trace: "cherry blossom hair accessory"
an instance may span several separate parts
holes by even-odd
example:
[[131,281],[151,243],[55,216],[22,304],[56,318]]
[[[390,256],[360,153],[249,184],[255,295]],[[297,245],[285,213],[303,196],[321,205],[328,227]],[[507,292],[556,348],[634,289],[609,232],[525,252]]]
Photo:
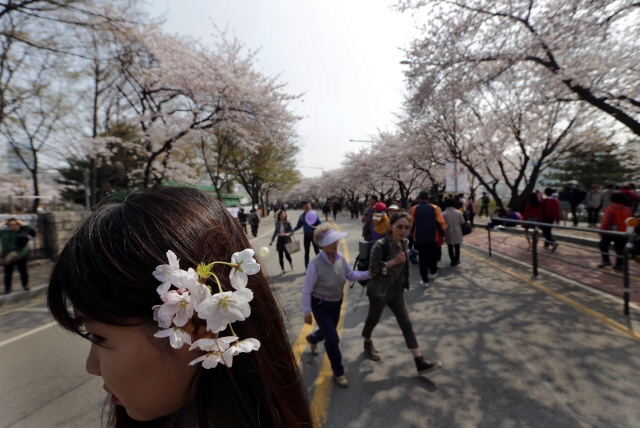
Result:
[[[230,263],[226,262],[200,263],[195,270],[190,267],[187,271],[180,269],[178,257],[171,250],[167,251],[168,264],[158,265],[152,275],[161,282],[156,290],[164,303],[153,307],[154,319],[162,329],[153,336],[159,338],[169,337],[171,346],[177,349],[181,348],[185,343],[190,345],[190,350],[198,348],[207,353],[189,363],[190,366],[202,361],[202,367],[206,369],[215,367],[220,363],[232,368],[233,356],[259,350],[260,342],[255,338],[239,339],[233,330],[232,323],[245,320],[252,313],[249,303],[253,298],[253,292],[247,288],[248,276],[260,272],[260,266],[253,257],[255,252],[251,249],[246,249],[232,255]],[[231,285],[236,291],[223,292],[219,279],[212,271],[213,267],[218,264],[232,267],[229,277]],[[195,312],[200,319],[206,320],[206,330],[210,332],[210,337],[197,340],[192,343],[192,338],[189,332],[195,330],[192,321]],[[202,283],[212,277],[218,285],[218,292],[214,294],[211,287]],[[227,329],[227,325],[232,335],[222,337],[218,334]]]

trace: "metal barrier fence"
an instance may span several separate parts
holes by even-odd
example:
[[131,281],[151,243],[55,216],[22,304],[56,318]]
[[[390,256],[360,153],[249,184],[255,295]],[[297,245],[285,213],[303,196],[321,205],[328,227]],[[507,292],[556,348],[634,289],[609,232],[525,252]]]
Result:
[[[633,244],[637,236],[634,232],[634,227],[629,225],[626,233],[622,232],[555,225],[550,223],[507,219],[500,217],[491,217],[491,223],[487,224],[488,238],[488,244],[489,256],[492,257],[491,232],[507,229],[511,226],[520,225],[533,228],[531,235],[532,242],[531,246],[533,274],[534,278],[538,276],[538,251],[537,246],[541,230],[548,228],[577,231],[600,235],[604,235],[626,240],[622,256],[615,255],[616,259],[623,258],[623,285],[624,315],[629,315],[630,288],[629,259],[629,255],[633,247]],[[573,265],[611,275],[618,277],[612,273],[586,265],[577,263],[547,254],[542,254],[543,256],[557,260]],[[601,255],[606,253],[586,248],[564,244],[562,246],[567,246],[590,252],[596,253]],[[497,226],[489,226],[493,224]]]

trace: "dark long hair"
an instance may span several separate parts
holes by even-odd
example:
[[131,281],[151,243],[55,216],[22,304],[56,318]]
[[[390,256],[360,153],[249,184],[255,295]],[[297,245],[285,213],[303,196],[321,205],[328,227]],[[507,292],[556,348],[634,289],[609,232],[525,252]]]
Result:
[[533,193],[531,193],[528,197],[528,202],[532,207],[537,208],[541,205],[540,199],[539,198],[537,194]]
[[[151,190],[133,192],[122,202],[103,205],[81,223],[60,254],[53,268],[48,293],[48,304],[51,314],[62,327],[83,336],[81,322],[74,316],[69,304],[94,320],[111,325],[130,325],[133,318],[154,325],[152,306],[160,303],[156,289],[158,282],[151,274],[157,265],[166,264],[166,252],[172,249],[180,260],[181,267],[195,267],[199,262],[228,261],[233,253],[251,246],[237,223],[220,203],[212,197],[196,189],[175,187],[163,187]],[[248,287],[254,292],[251,317],[233,326],[239,337],[254,337],[261,342],[261,350],[235,356],[232,369],[222,366],[212,369],[200,369],[192,383],[195,398],[183,409],[181,427],[253,427],[295,427],[312,425],[308,402],[278,305],[270,287],[270,280],[261,272],[249,277]],[[109,427],[134,427],[140,424],[130,418],[122,408],[113,408],[109,420]],[[232,290],[226,271],[218,274],[225,292]]]

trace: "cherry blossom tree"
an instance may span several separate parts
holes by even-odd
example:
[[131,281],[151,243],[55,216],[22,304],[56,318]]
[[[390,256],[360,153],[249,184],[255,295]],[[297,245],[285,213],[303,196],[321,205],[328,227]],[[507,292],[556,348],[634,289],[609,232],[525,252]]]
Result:
[[428,17],[427,24],[423,26],[423,37],[413,42],[407,53],[410,65],[407,75],[418,99],[428,95],[429,91],[443,79],[455,77],[460,87],[471,87],[498,79],[506,70],[514,70],[524,82],[533,74],[537,75],[535,82],[545,79],[557,86],[556,90],[566,102],[581,101],[612,117],[636,135],[640,135],[640,74],[637,66],[640,49],[640,7],[635,0],[605,0],[601,1],[579,0],[400,0],[397,5],[400,11],[412,10],[421,16]]
[[146,152],[147,162],[142,172],[144,188],[162,182],[169,166],[172,151],[181,149],[180,142],[184,137],[212,132],[222,123],[238,136],[238,140],[243,147],[254,150],[260,145],[260,132],[251,132],[257,128],[268,129],[288,129],[299,119],[288,110],[288,102],[299,97],[283,93],[284,85],[275,78],[266,77],[253,68],[255,52],[244,53],[244,45],[237,40],[228,41],[224,37],[213,49],[192,39],[168,35],[156,30],[146,31],[139,30],[130,36],[119,55],[121,72],[125,77],[124,84],[118,87],[132,112],[131,121],[137,123]]

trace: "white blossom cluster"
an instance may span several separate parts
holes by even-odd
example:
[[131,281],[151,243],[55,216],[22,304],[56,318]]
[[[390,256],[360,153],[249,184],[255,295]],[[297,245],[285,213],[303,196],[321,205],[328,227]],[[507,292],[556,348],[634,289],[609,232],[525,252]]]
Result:
[[[170,250],[167,252],[168,264],[158,265],[152,275],[162,283],[156,288],[164,304],[153,306],[155,320],[162,329],[153,336],[160,338],[169,337],[171,346],[177,349],[181,348],[185,343],[191,345],[190,350],[198,348],[207,353],[192,361],[189,366],[201,362],[205,369],[216,367],[220,363],[231,368],[234,355],[258,350],[261,344],[257,339],[251,338],[240,340],[233,332],[232,323],[245,320],[252,313],[249,303],[253,298],[253,292],[247,288],[248,276],[259,272],[260,266],[253,257],[254,251],[249,248],[232,255],[231,263],[215,262],[208,265],[200,264],[197,271],[190,267],[187,271],[180,269],[177,255]],[[199,339],[192,343],[192,337],[185,329],[195,312],[200,319],[206,320],[207,328],[216,337]],[[211,269],[216,264],[232,266],[229,276],[234,291],[222,292],[218,279]],[[200,281],[213,276],[218,284],[219,292],[213,294],[211,288]],[[226,329],[229,327],[233,335],[221,337],[218,334]]]

